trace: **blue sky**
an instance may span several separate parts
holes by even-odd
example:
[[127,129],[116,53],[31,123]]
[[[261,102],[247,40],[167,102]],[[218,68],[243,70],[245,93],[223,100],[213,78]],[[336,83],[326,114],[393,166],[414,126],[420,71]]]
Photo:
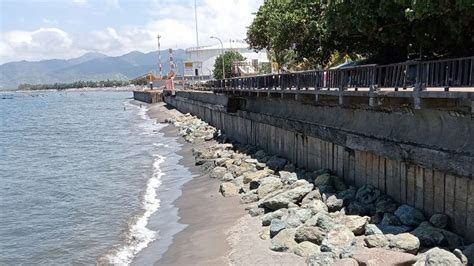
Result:
[[[70,58],[82,55],[87,52],[99,52],[111,55],[118,55],[136,50],[146,52],[156,49],[156,34],[162,35],[162,48],[184,48],[195,46],[194,11],[194,0],[54,0],[0,0],[0,29],[1,33],[0,42],[0,63],[23,60],[36,60],[58,58]],[[200,45],[214,44],[214,40],[208,38],[213,35],[226,39],[244,39],[246,30],[253,17],[253,14],[264,0],[197,0],[198,8],[198,21]]]

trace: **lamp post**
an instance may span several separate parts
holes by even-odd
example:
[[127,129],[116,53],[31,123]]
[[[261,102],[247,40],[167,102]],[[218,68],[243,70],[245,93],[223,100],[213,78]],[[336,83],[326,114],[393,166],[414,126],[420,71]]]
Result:
[[224,50],[223,43],[220,38],[213,36],[209,37],[212,39],[217,39],[221,44],[221,51],[222,65],[223,79],[225,79],[225,69],[224,60],[225,62],[224,57]]

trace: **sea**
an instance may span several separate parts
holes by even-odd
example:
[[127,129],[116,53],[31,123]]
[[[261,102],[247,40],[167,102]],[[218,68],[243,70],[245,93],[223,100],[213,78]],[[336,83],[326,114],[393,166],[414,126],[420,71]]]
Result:
[[178,223],[178,209],[172,204],[181,194],[181,186],[192,178],[193,173],[180,163],[182,157],[178,154],[182,146],[177,137],[166,136],[161,131],[166,125],[158,123],[147,115],[147,106],[132,102],[132,92],[30,92],[0,93],[0,265],[32,264],[36,265],[107,264],[154,264],[172,243],[172,237],[186,226]]

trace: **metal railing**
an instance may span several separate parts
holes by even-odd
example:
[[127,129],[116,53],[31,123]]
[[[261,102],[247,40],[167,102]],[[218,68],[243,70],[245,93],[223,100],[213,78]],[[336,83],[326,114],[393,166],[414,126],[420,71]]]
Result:
[[413,88],[417,90],[423,90],[427,88],[443,88],[448,92],[450,87],[474,87],[474,56],[462,58],[426,61],[411,61],[400,63],[385,65],[365,65],[323,70],[318,70],[290,73],[263,75],[247,77],[240,77],[211,81],[207,85],[214,90],[292,90],[313,89],[317,90],[326,89],[336,89],[342,91],[348,88],[369,88],[373,90],[380,88],[394,88],[395,91],[401,88]]

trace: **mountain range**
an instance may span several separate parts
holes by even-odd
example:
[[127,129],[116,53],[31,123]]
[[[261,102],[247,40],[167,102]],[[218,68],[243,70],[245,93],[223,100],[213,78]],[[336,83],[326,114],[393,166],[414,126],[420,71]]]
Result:
[[[44,84],[72,82],[81,80],[86,81],[115,80],[129,80],[152,71],[156,73],[157,67],[158,55],[158,51],[145,53],[134,51],[120,56],[109,56],[99,53],[87,53],[79,57],[71,59],[58,59],[35,61],[27,61],[11,62],[0,65],[0,90],[5,89],[16,89],[19,84]],[[181,49],[173,50],[174,63],[180,66],[185,58],[185,51]],[[168,50],[163,50],[161,54],[164,75],[169,71],[169,54]]]

